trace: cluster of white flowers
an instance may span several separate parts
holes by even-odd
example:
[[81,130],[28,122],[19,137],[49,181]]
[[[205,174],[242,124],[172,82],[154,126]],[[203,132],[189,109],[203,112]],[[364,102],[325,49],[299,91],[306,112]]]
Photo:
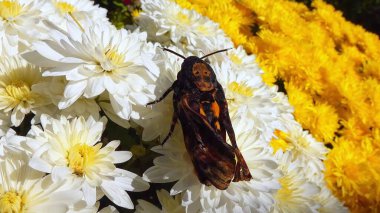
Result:
[[[345,208],[327,189],[323,180],[323,162],[327,149],[318,142],[295,121],[285,95],[264,84],[261,77],[262,71],[255,62],[255,57],[246,53],[242,47],[233,48],[233,44],[216,23],[194,11],[183,9],[170,0],[141,0],[142,10],[136,20],[138,25],[127,27],[134,30],[117,29],[108,21],[105,9],[98,7],[88,0],[0,0],[0,212],[118,212],[114,206],[108,206],[99,211],[99,200],[105,196],[118,207],[132,209],[136,206],[138,212],[346,212]],[[159,46],[168,48],[184,56],[201,56],[221,49],[232,48],[226,52],[213,55],[208,58],[219,82],[224,90],[238,146],[252,174],[251,181],[232,182],[225,191],[200,183],[185,147],[180,125],[176,126],[174,133],[167,143],[153,147],[152,151],[161,154],[141,176],[115,166],[129,160],[133,154],[128,151],[116,151],[121,141],[107,141],[102,138],[108,119],[125,128],[139,126],[143,128],[141,140],[152,141],[158,138],[163,139],[169,132],[173,110],[171,95],[151,107],[144,106],[161,96],[175,81],[183,60],[172,53],[163,51]],[[132,200],[126,191],[142,192],[149,188],[149,182],[160,183],[175,182],[169,192],[163,189],[156,193],[163,210],[144,200]]]
[[[162,204],[162,199],[169,200],[172,205],[182,206],[179,212],[291,212],[346,212],[347,210],[330,192],[323,181],[323,160],[327,151],[323,144],[318,142],[295,121],[292,114],[293,110],[284,94],[277,92],[277,86],[269,87],[263,83],[261,76],[262,71],[255,62],[255,57],[246,53],[240,45],[235,49],[208,57],[211,65],[225,93],[238,146],[247,163],[253,178],[249,181],[232,182],[226,190],[220,190],[213,186],[207,186],[200,183],[195,173],[194,168],[185,147],[180,125],[177,125],[174,133],[167,143],[154,147],[152,150],[162,155],[154,159],[154,165],[143,174],[143,178],[149,182],[160,183],[177,182],[170,188],[170,195],[182,196],[182,203],[174,202],[162,194],[158,194],[164,212],[169,212],[166,204]],[[169,0],[142,0],[142,11],[138,18],[138,26],[149,33],[148,40],[156,42],[186,57],[193,55],[200,56],[222,49],[234,47],[230,39],[222,32],[217,24],[191,10],[186,10]],[[170,113],[173,113],[172,99],[169,97],[151,107],[151,111],[145,111],[137,123],[144,127],[143,139],[150,140],[158,136],[162,139],[168,133],[171,120]],[[155,93],[158,98],[175,81],[183,60],[173,54],[158,49],[155,57],[161,72],[157,80]],[[150,203],[139,201],[138,211],[153,209]],[[171,206],[169,210],[177,209]]]

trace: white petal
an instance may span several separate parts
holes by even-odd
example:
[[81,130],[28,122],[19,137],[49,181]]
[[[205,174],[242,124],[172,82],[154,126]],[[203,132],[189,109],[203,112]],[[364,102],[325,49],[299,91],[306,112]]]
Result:
[[91,186],[85,181],[82,186],[82,188],[84,199],[88,205],[93,206],[91,205],[95,205],[96,201],[96,187]]
[[132,153],[128,151],[115,151],[110,154],[110,155],[113,159],[113,161],[112,161],[114,164],[121,163],[128,161],[132,156]]
[[31,158],[29,162],[29,166],[35,169],[46,173],[50,173],[52,170],[52,166],[43,160],[39,158]]
[[134,192],[144,191],[148,189],[150,187],[148,183],[145,181],[139,176],[131,172],[125,170],[117,169],[117,170],[122,172],[123,173],[122,176],[116,177],[115,178],[115,183],[120,187],[128,191],[136,191]]
[[103,184],[102,182],[101,187],[106,196],[114,203],[119,206],[130,209],[133,209],[134,206],[128,194],[123,190],[116,184],[114,182],[108,181],[103,181]]
[[170,191],[171,196],[172,195],[175,195],[183,191],[184,191],[190,187],[194,185],[199,184],[199,180],[198,179],[195,175],[190,174],[183,177],[174,185]]

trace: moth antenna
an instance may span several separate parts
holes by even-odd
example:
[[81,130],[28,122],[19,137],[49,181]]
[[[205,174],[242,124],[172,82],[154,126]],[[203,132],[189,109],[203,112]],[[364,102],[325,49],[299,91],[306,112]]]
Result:
[[178,53],[174,52],[174,51],[167,48],[165,48],[159,47],[161,48],[165,51],[167,51],[180,57],[184,59],[186,59],[186,58]]
[[68,13],[70,16],[78,26],[82,32],[86,31],[84,29],[78,21],[71,12]]
[[224,49],[213,52],[202,57],[199,59],[202,59],[212,55],[218,53],[230,50],[231,49],[233,48],[226,48],[228,49]]

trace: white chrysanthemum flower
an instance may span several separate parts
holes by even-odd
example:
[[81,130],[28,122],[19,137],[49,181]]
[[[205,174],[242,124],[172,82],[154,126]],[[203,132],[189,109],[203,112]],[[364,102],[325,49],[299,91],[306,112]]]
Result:
[[175,132],[172,138],[162,146],[155,146],[152,150],[163,155],[158,157],[154,161],[154,166],[150,168],[144,173],[143,177],[150,182],[163,183],[177,181],[170,191],[171,196],[183,192],[182,204],[188,212],[211,211],[225,208],[231,212],[238,206],[252,212],[268,212],[270,208],[274,203],[272,195],[279,187],[277,180],[279,175],[276,162],[272,156],[271,150],[266,144],[255,141],[256,136],[247,133],[243,134],[239,134],[235,129],[238,147],[243,155],[253,177],[253,179],[249,181],[232,182],[226,190],[220,190],[212,186],[208,187],[200,183],[184,144],[182,134],[177,132],[181,131],[179,126]]
[[[4,157],[6,153],[4,152],[7,150],[23,150],[22,146],[21,148],[21,143],[27,140],[25,139],[27,138],[20,136],[16,135],[16,132],[12,129],[8,129],[8,130],[4,136],[0,137],[0,157]],[[8,154],[7,156],[9,156]]]
[[61,116],[65,116],[67,118],[72,118],[81,116],[85,118],[91,116],[96,119],[100,117],[99,113],[101,109],[97,103],[94,98],[89,99],[81,97],[70,106],[64,109],[58,109],[59,102],[63,97],[64,91],[67,81],[64,77],[53,77],[51,81],[40,84],[34,87],[34,90],[45,96],[50,98],[52,103],[50,106],[36,110],[36,115],[34,119],[37,124],[39,120],[39,117],[43,114],[47,114],[53,117],[58,118]]
[[185,208],[181,205],[181,197],[179,194],[174,197],[171,197],[169,193],[165,190],[163,188],[162,190],[156,191],[157,197],[162,207],[162,209],[160,209],[154,205],[144,200],[138,200],[138,204],[136,207],[136,213],[147,213],[145,212],[154,213],[183,213],[185,212]]
[[29,135],[31,138],[28,144],[34,151],[30,164],[35,169],[52,174],[53,180],[68,179],[75,179],[81,181],[80,189],[82,189],[86,203],[92,205],[105,194],[115,204],[125,208],[133,208],[133,204],[129,196],[125,191],[142,191],[149,188],[149,184],[144,181],[137,175],[128,171],[116,168],[114,164],[124,162],[131,158],[132,154],[127,151],[114,151],[119,145],[120,141],[112,141],[102,148],[102,143],[98,143],[105,125],[104,120],[96,121],[91,117],[86,120],[82,117],[68,120],[64,117],[58,120],[42,115],[41,120],[42,129],[34,125]]
[[113,109],[117,115],[124,119],[135,118],[139,118],[139,113],[135,110],[135,106],[143,106],[150,100],[155,98],[153,92],[155,87],[152,83],[158,75],[158,70],[152,59],[155,46],[146,44],[146,34],[137,31],[131,32],[124,30],[117,30],[115,27],[101,23],[86,26],[83,33],[79,26],[72,22],[68,22],[69,26],[69,32],[66,32],[49,24],[52,28],[51,30],[52,40],[46,40],[33,43],[33,47],[35,51],[24,54],[23,57],[32,62],[48,68],[43,74],[45,76],[65,76],[68,82],[65,88],[63,99],[59,102],[59,109],[70,107],[79,97],[92,98],[96,97],[105,91],[108,95]]
[[292,160],[299,160],[299,162],[303,168],[303,172],[306,177],[313,182],[320,184],[324,180],[323,174],[324,168],[323,160],[327,157],[325,156],[328,151],[324,144],[315,140],[308,132],[303,130],[300,124],[296,122],[292,116],[282,116],[280,120],[283,124],[284,122],[285,130],[283,131],[276,130],[274,139],[272,140],[271,144],[277,152],[278,147],[285,151],[291,151]]
[[1,176],[0,181],[0,212],[23,212],[27,213],[38,212],[67,212],[69,206],[81,200],[82,195],[78,189],[75,189],[76,184],[63,180],[55,182],[51,181],[51,176],[39,171],[34,170],[28,166],[29,158],[25,153],[18,151],[10,151],[9,155],[0,157],[0,172]]
[[98,6],[99,5],[94,5],[94,2],[89,0],[50,0],[52,4],[55,9],[54,13],[48,17],[48,19],[62,28],[65,28],[67,25],[67,19],[72,18],[68,16],[72,16],[80,23],[81,23],[90,19],[96,22],[102,22],[106,23],[108,21],[107,14],[107,10]]
[[281,187],[274,196],[275,202],[274,209],[270,212],[293,213],[318,212],[317,210],[320,206],[315,197],[320,192],[320,188],[316,184],[311,182],[304,176],[302,171],[304,168],[300,165],[298,161],[293,161],[290,152],[283,153],[279,150],[276,154],[276,157],[279,161],[279,167],[283,174],[283,175],[279,180]]
[[49,99],[34,90],[33,87],[46,81],[42,76],[41,69],[33,65],[29,64],[24,60],[18,57],[3,57],[0,63],[0,109],[2,112],[11,112],[11,123],[15,126],[19,126],[23,120],[26,114],[31,112],[35,113],[36,108],[49,104]]
[[18,0],[1,0],[0,3],[0,55],[8,54],[12,56],[17,54],[21,45],[19,42],[23,43],[23,45],[29,45],[30,43],[38,38],[41,32],[44,29],[42,25],[38,24],[41,18],[46,16],[53,12],[45,0],[40,1]]
[[245,131],[252,131],[257,133],[263,141],[269,142],[273,135],[274,129],[284,129],[283,125],[279,120],[280,116],[282,112],[279,109],[282,104],[274,101],[275,95],[263,82],[259,75],[244,70],[238,71],[232,69],[232,64],[228,60],[219,65],[216,63],[211,63],[218,80],[222,87],[223,87],[228,104],[230,116],[240,121],[238,123],[240,129],[241,127]]
[[[217,37],[224,40],[226,37],[223,31],[219,29],[219,25],[207,18],[192,10],[183,9],[173,1],[167,0],[158,1],[154,0],[141,0],[142,11],[138,19],[144,20],[138,25],[140,26],[151,34],[155,34],[157,38],[155,41],[166,40],[161,38],[162,37],[169,36],[171,40],[174,44],[178,44],[180,42],[184,43],[185,48],[188,46],[201,47],[208,52],[216,47],[214,43],[215,42],[214,38]],[[154,22],[156,27],[151,28],[152,24],[148,21]]]

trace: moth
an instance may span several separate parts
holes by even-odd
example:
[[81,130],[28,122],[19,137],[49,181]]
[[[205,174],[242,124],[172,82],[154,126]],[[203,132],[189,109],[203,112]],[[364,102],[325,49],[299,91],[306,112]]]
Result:
[[[234,132],[228,110],[228,106],[222,86],[217,80],[214,72],[210,65],[204,59],[211,55],[228,50],[230,49],[224,49],[208,54],[200,58],[195,56],[185,57],[167,48],[162,49],[174,54],[184,59],[175,81],[163,94],[160,98],[146,105],[154,104],[163,100],[169,93],[173,91],[173,101],[174,111],[169,133],[162,142],[163,145],[172,134],[179,119],[183,132],[186,149],[189,154],[200,182],[208,186],[212,185],[219,189],[223,190],[227,188],[231,182],[246,181],[250,180],[252,177],[245,161],[240,151],[237,146]],[[232,146],[226,142],[226,133],[231,141]]]

